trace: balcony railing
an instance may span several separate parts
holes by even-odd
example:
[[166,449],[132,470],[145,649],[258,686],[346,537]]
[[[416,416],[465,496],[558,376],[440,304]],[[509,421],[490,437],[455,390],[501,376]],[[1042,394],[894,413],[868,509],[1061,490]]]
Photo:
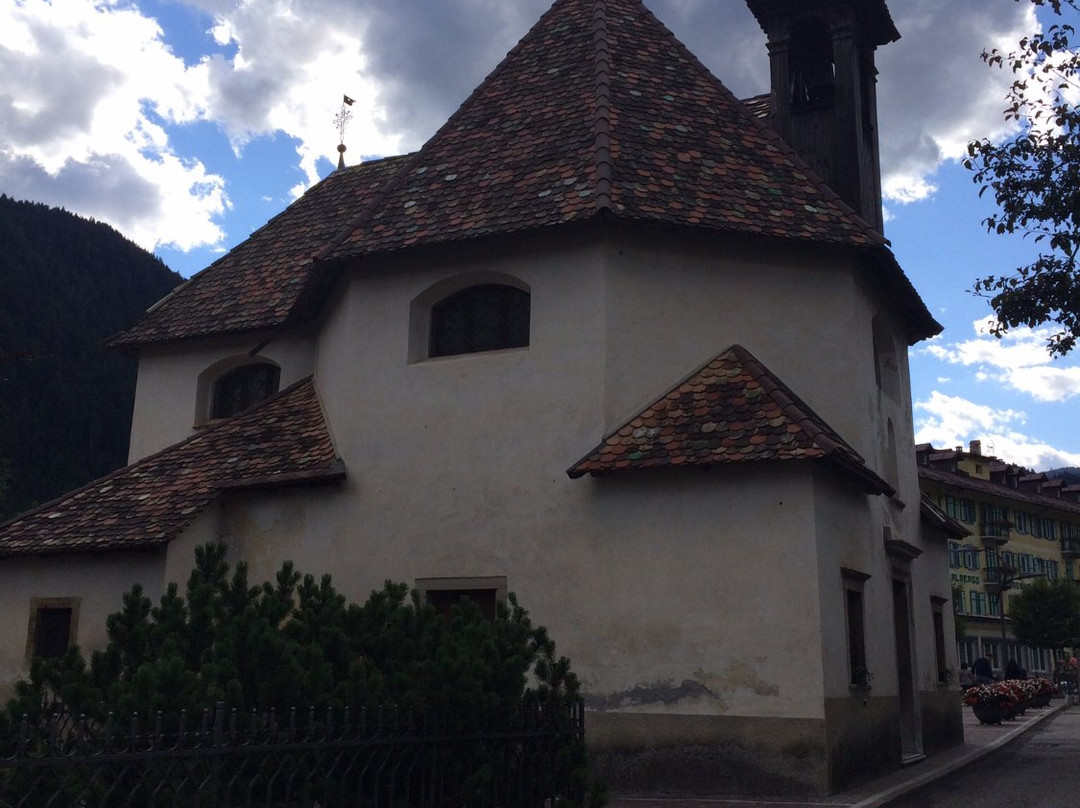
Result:
[[1010,538],[1012,524],[1007,520],[993,520],[984,522],[983,527],[983,533],[981,537],[985,545],[994,546],[1000,545],[1006,543]]

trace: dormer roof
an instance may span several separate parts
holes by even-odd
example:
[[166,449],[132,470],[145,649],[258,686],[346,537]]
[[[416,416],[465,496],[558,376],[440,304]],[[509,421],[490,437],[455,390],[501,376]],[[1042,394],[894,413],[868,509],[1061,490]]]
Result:
[[0,557],[108,550],[138,550],[162,545],[174,538],[225,490],[289,487],[336,482],[344,476],[344,468],[336,456],[311,379],[296,384],[251,409],[199,432],[194,436],[0,525]]
[[701,468],[725,464],[765,461],[815,460],[828,463],[855,478],[867,493],[892,495],[893,488],[867,467],[863,459],[831,427],[746,349],[736,344],[707,363],[617,429],[567,472],[571,478],[637,470],[686,466]]

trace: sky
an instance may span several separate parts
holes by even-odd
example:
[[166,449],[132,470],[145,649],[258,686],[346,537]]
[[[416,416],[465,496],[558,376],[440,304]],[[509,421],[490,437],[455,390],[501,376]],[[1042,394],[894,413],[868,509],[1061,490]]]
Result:
[[[545,0],[0,0],[0,193],[56,206],[109,224],[189,277],[244,239],[337,165],[338,132],[334,122],[344,94],[354,99],[345,133],[347,162],[417,150],[550,5]],[[970,139],[1009,135],[1002,111],[1010,74],[987,67],[979,57],[987,47],[1008,50],[1041,24],[1028,0],[891,0],[890,11],[903,38],[878,50],[880,133],[887,230],[894,252],[945,332],[909,351],[916,441],[952,448],[979,438],[985,452],[1038,470],[1080,464],[1080,433],[1073,421],[1080,398],[1080,354],[1052,361],[1045,351],[1046,331],[1021,329],[998,340],[988,334],[989,304],[969,291],[977,277],[1004,272],[1034,259],[1037,246],[1025,240],[987,234],[981,222],[992,209],[960,163]],[[764,37],[743,0],[646,0],[646,5],[740,98],[768,91],[768,65]]]

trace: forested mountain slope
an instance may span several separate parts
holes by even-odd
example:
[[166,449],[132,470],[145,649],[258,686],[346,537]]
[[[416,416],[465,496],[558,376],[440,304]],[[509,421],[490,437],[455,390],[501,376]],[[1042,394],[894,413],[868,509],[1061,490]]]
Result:
[[126,463],[136,368],[134,360],[103,348],[102,339],[126,327],[183,279],[159,260],[106,225],[37,203],[17,201],[0,194],[0,496],[0,520],[81,485]]

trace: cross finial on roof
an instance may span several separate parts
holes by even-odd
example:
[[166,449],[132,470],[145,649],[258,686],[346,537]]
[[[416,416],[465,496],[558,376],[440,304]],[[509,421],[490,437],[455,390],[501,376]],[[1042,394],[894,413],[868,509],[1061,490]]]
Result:
[[346,126],[351,119],[352,114],[349,108],[354,104],[354,99],[344,94],[340,112],[334,117],[334,123],[339,133],[339,143],[337,150],[339,154],[338,169],[345,168],[344,154],[347,148],[344,143]]

